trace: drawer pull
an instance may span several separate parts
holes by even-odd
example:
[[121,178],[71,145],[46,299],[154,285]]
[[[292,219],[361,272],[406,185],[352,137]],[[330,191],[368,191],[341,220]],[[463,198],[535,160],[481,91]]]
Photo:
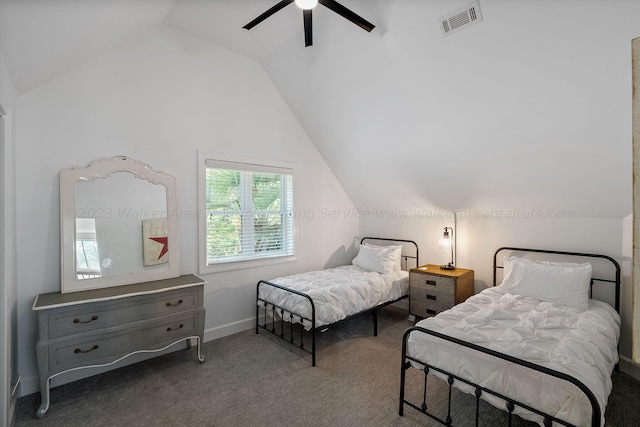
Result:
[[76,348],[74,351],[74,353],[88,353],[92,351],[96,350],[100,347],[97,344],[95,345],[93,345],[93,347],[87,350],[81,350],[80,348]]
[[436,310],[428,309],[426,309],[426,313],[430,315],[436,315]]
[[167,330],[167,332],[169,332],[173,330],[177,330],[183,328],[184,326],[185,325],[181,324],[176,328],[168,327]]
[[435,300],[438,298],[434,295],[431,295],[427,294],[426,297],[427,300]]
[[426,280],[426,284],[432,286],[436,286],[436,281],[434,280]]
[[74,324],[85,324],[98,320],[98,316],[96,315],[95,315],[90,318],[90,319],[86,321],[82,321],[78,318],[75,318],[73,321]]
[[183,301],[181,298],[177,303],[173,304],[171,302],[167,302],[166,305],[168,307],[174,307],[179,305],[183,303]]

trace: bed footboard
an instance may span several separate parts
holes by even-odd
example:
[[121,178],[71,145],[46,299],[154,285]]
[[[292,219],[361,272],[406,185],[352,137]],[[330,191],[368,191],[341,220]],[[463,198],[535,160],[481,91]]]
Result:
[[[473,387],[475,391],[475,426],[479,425],[479,401],[484,393],[492,395],[501,399],[505,402],[505,409],[508,413],[509,425],[511,425],[514,409],[519,407],[541,416],[544,420],[544,426],[551,426],[553,422],[558,425],[573,426],[571,424],[498,392],[488,389],[456,375],[412,357],[407,354],[407,339],[412,332],[428,334],[436,337],[512,363],[520,365],[538,372],[570,382],[581,390],[589,400],[592,409],[591,418],[591,426],[595,427],[601,425],[601,409],[593,392],[579,380],[567,374],[554,370],[486,348],[421,327],[414,326],[407,329],[403,336],[401,374],[399,413],[402,417],[405,404],[417,410],[444,425],[452,425],[451,412],[451,398],[452,386],[458,381]],[[428,373],[432,370],[446,376],[448,385],[448,400],[447,415],[444,420],[429,412],[426,398],[427,392],[427,381]],[[405,399],[405,387],[406,373],[412,366],[411,362],[415,362],[423,366],[424,378],[423,398],[420,404],[411,403]]]
[[[261,280],[257,283],[256,290],[256,334],[258,334],[260,328],[270,332],[274,335],[312,355],[312,366],[316,366],[316,347],[315,306],[310,296],[302,292],[295,290],[265,280]],[[260,286],[271,286],[290,293],[298,295],[307,299],[311,308],[311,318],[306,317],[298,313],[294,313],[286,310],[282,307],[260,298]],[[305,330],[304,325],[304,321],[310,322],[312,326],[309,331],[311,335],[311,351],[305,346],[304,337]],[[285,334],[285,322],[290,324],[289,334]],[[296,340],[296,334],[295,329],[299,329],[299,344]],[[268,319],[268,314],[271,314],[272,322],[269,328]],[[263,310],[263,316],[260,315],[261,306]],[[279,328],[276,327],[276,323],[281,323]],[[260,321],[262,316],[263,321],[261,325]],[[289,320],[284,320],[286,315]],[[277,317],[281,320],[277,322]],[[299,328],[295,326],[299,324]]]

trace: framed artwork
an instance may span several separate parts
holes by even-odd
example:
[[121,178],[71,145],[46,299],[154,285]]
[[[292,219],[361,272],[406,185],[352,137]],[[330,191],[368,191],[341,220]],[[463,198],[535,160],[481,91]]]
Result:
[[158,219],[146,219],[142,220],[143,254],[143,266],[149,266],[166,263],[168,262],[168,245],[167,222],[167,218],[162,218]]

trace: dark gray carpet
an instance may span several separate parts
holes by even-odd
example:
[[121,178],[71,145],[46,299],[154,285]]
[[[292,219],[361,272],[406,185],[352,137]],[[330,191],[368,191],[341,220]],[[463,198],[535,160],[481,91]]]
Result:
[[[194,350],[183,350],[51,389],[51,408],[41,421],[34,414],[40,402],[39,393],[19,399],[17,426],[92,426],[354,426],[427,426],[436,424],[412,408],[406,407],[404,417],[398,416],[398,399],[402,332],[412,324],[406,320],[407,312],[390,306],[379,313],[379,337],[373,337],[370,316],[359,317],[337,325],[319,336],[317,367],[311,367],[310,356],[285,344],[263,332],[248,331],[206,343],[204,349],[207,360],[203,365],[197,363]],[[640,426],[640,382],[622,373],[615,373],[613,390],[606,413],[607,425],[621,427]],[[481,409],[487,417],[481,425],[496,426],[506,423],[505,412],[484,404]],[[454,391],[455,413],[473,412],[473,397]],[[409,394],[418,394],[419,377],[411,375],[409,381]],[[445,393],[439,393],[431,408],[444,408]],[[454,417],[455,425],[474,425],[469,422],[458,422]],[[533,425],[520,420],[515,425]]]

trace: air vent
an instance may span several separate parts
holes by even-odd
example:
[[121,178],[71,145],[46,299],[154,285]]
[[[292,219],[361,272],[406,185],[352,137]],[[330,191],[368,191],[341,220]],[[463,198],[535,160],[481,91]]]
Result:
[[460,30],[482,21],[482,16],[478,0],[474,2],[454,12],[440,18],[440,26],[444,36],[452,34]]

